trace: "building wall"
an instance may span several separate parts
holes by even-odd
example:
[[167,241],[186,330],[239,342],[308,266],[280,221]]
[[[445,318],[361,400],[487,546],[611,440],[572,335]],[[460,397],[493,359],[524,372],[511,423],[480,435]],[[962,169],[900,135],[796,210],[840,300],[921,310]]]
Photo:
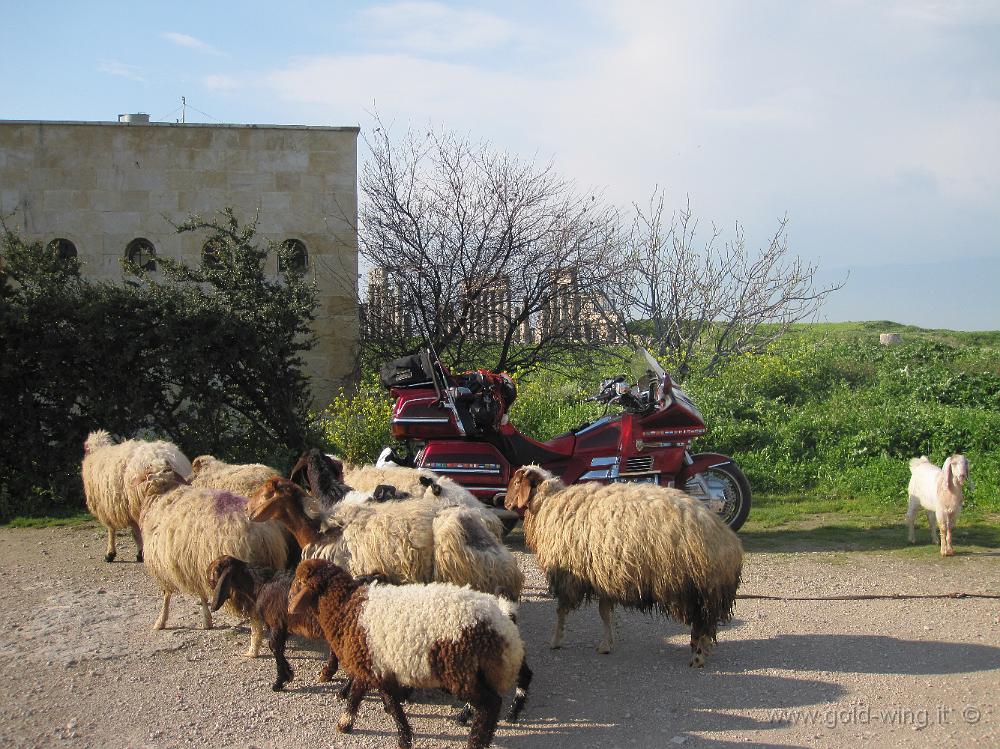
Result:
[[305,358],[316,405],[325,405],[335,389],[353,374],[358,332],[357,293],[357,128],[251,125],[153,124],[80,122],[0,121],[0,209],[28,240],[70,239],[75,245],[86,277],[116,281],[124,278],[120,262],[130,241],[141,236],[153,242],[157,255],[199,264],[205,236],[195,232],[178,235],[172,227],[195,213],[207,217],[230,205],[242,223],[249,223],[259,210],[258,233],[261,240],[297,239],[306,244],[310,275],[318,282],[319,300],[315,330],[319,343]]

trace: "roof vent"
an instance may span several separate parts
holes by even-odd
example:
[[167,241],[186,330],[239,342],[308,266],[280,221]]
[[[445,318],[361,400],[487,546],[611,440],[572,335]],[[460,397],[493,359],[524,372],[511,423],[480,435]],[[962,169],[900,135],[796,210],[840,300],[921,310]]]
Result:
[[150,124],[150,116],[146,113],[131,113],[129,114],[119,114],[118,119],[119,123],[132,124]]

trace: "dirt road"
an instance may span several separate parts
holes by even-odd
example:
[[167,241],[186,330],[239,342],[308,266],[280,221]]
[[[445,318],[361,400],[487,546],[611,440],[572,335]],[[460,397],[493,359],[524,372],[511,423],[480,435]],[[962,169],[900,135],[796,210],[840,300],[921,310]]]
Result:
[[[1000,600],[797,602],[739,601],[735,620],[721,630],[718,647],[704,670],[688,669],[687,634],[673,622],[632,613],[617,614],[617,650],[607,657],[595,653],[601,630],[596,610],[584,609],[569,618],[564,650],[546,648],[555,612],[530,554],[516,550],[530,583],[519,619],[536,679],[520,725],[500,724],[495,747],[646,747],[753,745],[853,747],[865,740],[879,746],[1000,746]],[[366,698],[352,735],[339,735],[334,727],[341,708],[332,694],[341,681],[319,686],[312,679],[321,666],[319,647],[293,640],[289,653],[298,675],[284,694],[270,691],[274,665],[270,657],[245,658],[249,630],[222,615],[217,629],[202,632],[197,604],[184,596],[175,599],[168,631],[150,631],[160,605],[157,591],[140,563],[103,563],[103,529],[90,525],[39,530],[0,528],[0,747],[395,747],[395,731],[376,698]],[[986,553],[924,562],[886,553],[749,553],[741,592],[794,595],[838,595],[854,593],[1000,592],[1000,555]],[[457,706],[444,694],[418,693],[406,709],[414,728],[416,747],[463,747],[468,731],[449,721]],[[134,558],[131,540],[123,537],[118,559]]]

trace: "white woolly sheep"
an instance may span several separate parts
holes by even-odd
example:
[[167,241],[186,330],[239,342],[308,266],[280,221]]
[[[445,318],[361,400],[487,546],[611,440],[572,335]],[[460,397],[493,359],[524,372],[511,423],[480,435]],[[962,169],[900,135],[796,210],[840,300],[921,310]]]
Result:
[[137,547],[136,561],[143,561],[143,539],[139,524],[143,508],[143,499],[135,484],[136,480],[154,460],[163,459],[179,474],[186,475],[191,472],[191,464],[175,444],[164,441],[129,440],[117,444],[106,430],[90,432],[84,444],[84,456],[82,464],[82,477],[87,508],[108,531],[108,538],[105,562],[112,562],[116,556],[116,530],[130,528]]
[[[153,628],[162,629],[166,626],[171,595],[176,592],[189,593],[201,601],[204,629],[213,627],[208,602],[214,593],[206,575],[209,564],[220,556],[230,555],[262,567],[281,568],[287,564],[288,551],[283,530],[277,523],[252,523],[247,514],[247,498],[222,490],[190,486],[163,461],[155,461],[142,478],[140,489],[148,499],[148,506],[142,518],[142,527],[146,542],[146,568],[164,593],[161,613]],[[254,656],[259,652],[262,634],[260,623],[251,620],[251,644],[247,655]]]
[[209,455],[201,455],[191,461],[192,470],[188,480],[191,485],[230,491],[243,496],[248,496],[270,478],[282,475],[278,471],[264,464],[231,464]]
[[[310,450],[301,456],[290,476],[293,480],[300,471],[305,471],[310,493],[330,506],[339,501],[358,501],[359,496],[370,496],[387,487],[394,487],[397,499],[409,497],[436,501],[442,507],[464,507],[480,514],[483,522],[496,537],[502,540],[506,531],[503,523],[493,510],[481,502],[464,487],[448,477],[443,477],[427,469],[417,469],[390,464],[379,466],[372,465],[348,466],[334,456],[324,454],[317,450]],[[362,494],[344,496],[351,488]]]
[[657,611],[691,626],[692,666],[702,667],[716,639],[717,624],[731,619],[736,591],[740,582],[743,552],[739,538],[709,508],[676,489],[640,484],[576,484],[568,487],[551,473],[534,465],[518,469],[509,484],[506,507],[523,513],[526,544],[535,552],[537,562],[548,578],[549,588],[558,601],[557,621],[551,648],[562,646],[566,613],[597,597],[605,634],[597,652],[608,653],[613,649],[612,610],[615,605],[647,611]]
[[966,457],[956,453],[945,460],[941,469],[930,462],[927,456],[911,459],[909,464],[911,475],[908,487],[908,509],[907,513],[908,539],[911,544],[916,542],[915,533],[915,517],[922,506],[926,511],[933,543],[938,543],[940,534],[940,556],[953,556],[952,534],[964,502],[963,488],[968,478],[969,469]]
[[440,688],[470,703],[474,714],[468,745],[472,749],[483,749],[491,743],[500,711],[502,693],[514,685],[524,661],[524,645],[517,628],[494,596],[446,584],[392,586],[360,584],[333,563],[315,559],[300,562],[289,596],[289,613],[314,609],[329,645],[352,680],[345,711],[337,723],[339,731],[351,732],[359,704],[367,690],[376,689],[397,726],[400,747],[412,746],[412,731],[400,703],[405,690],[412,688]]
[[463,507],[442,507],[432,500],[422,499],[385,503],[339,503],[329,510],[288,479],[271,479],[250,498],[249,511],[253,520],[276,520],[286,527],[302,548],[302,559],[323,558],[339,564],[355,575],[378,574],[395,583],[438,581],[470,586],[476,590],[503,595],[514,602],[519,598],[524,579],[512,554],[483,523],[479,513]]

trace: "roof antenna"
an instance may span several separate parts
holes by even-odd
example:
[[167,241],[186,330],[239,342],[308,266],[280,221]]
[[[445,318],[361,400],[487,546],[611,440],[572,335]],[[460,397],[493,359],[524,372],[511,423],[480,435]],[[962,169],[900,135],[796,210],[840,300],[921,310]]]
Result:
[[186,124],[186,97],[182,95],[182,115],[181,122]]

